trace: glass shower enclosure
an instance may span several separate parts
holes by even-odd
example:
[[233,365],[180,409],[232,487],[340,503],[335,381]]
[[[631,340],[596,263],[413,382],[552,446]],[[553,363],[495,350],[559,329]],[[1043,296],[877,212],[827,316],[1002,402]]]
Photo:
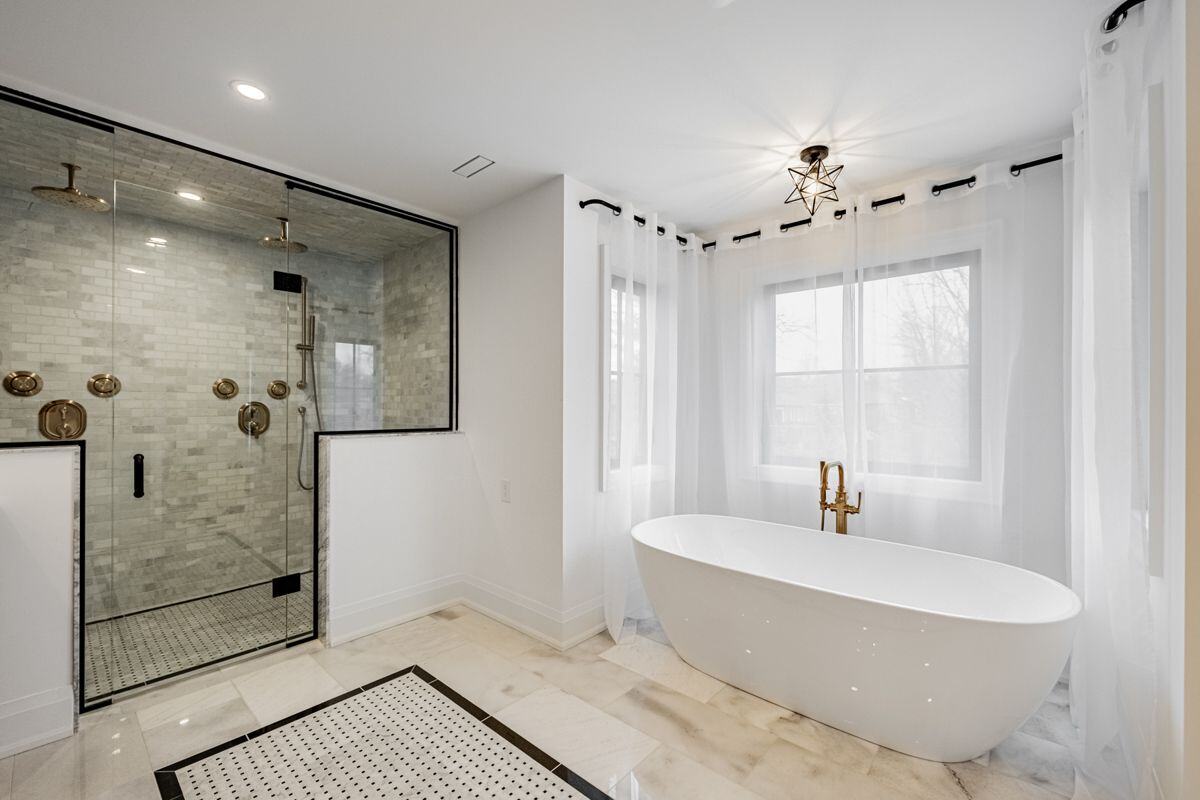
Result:
[[24,97],[0,93],[0,376],[0,444],[86,440],[88,450],[81,522],[79,686],[83,709],[188,671],[268,648],[304,642],[318,634],[314,483],[317,434],[452,428],[454,227],[367,202]]

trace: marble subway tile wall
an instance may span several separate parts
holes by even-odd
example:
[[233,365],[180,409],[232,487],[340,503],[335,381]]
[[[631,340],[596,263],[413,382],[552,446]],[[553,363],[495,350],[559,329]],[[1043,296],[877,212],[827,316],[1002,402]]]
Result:
[[399,251],[384,264],[384,335],[386,344],[383,356],[383,420],[385,428],[443,427],[449,425],[450,313],[449,235],[438,233],[418,244]]
[[112,303],[112,221],[108,215],[88,214],[39,202],[26,189],[0,187],[0,375],[15,370],[33,370],[44,378],[44,389],[34,397],[16,397],[0,390],[0,443],[42,441],[37,428],[37,411],[51,399],[77,399],[88,409],[87,496],[82,516],[87,534],[86,557],[97,566],[95,589],[106,586],[110,577],[111,513],[109,485],[111,478],[112,409],[86,393],[85,384],[93,373],[111,370]]
[[[74,398],[88,409],[87,577],[86,610],[90,620],[192,598],[312,567],[311,495],[296,484],[300,404],[314,411],[311,395],[295,388],[285,401],[268,397],[265,386],[274,378],[294,383],[299,374],[299,297],[272,289],[273,270],[291,270],[309,276],[311,309],[318,317],[317,377],[326,429],[381,428],[383,372],[389,341],[384,328],[384,267],[316,252],[290,256],[258,246],[253,239],[127,213],[91,215],[38,202],[24,190],[0,190],[0,286],[0,369],[35,369],[45,377],[47,387],[35,398],[0,395],[0,441],[38,441],[36,412],[48,399]],[[249,399],[265,403],[273,414],[269,431],[256,440],[236,428],[237,408]],[[113,399],[96,398],[86,392],[86,378],[97,372],[114,372],[123,382],[122,392]],[[146,498],[132,498],[132,454],[145,454]],[[358,347],[358,376],[339,374],[338,349]],[[210,388],[219,377],[234,378],[242,390],[233,400],[217,399]],[[445,380],[429,406],[444,408]],[[410,306],[420,305],[412,291],[401,291]],[[146,244],[151,237],[167,240],[158,248]],[[448,340],[441,345],[448,370]]]

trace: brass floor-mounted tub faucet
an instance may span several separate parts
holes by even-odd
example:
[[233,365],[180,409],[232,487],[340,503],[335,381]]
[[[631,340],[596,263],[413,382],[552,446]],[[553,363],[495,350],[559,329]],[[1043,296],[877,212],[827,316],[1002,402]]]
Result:
[[[848,515],[860,513],[862,502],[862,492],[858,492],[858,505],[851,505],[847,502],[848,498],[845,485],[845,472],[843,464],[837,461],[830,462],[820,461],[820,490],[821,530],[825,530],[825,511],[830,510],[835,513],[835,529],[837,534],[847,534],[847,519]],[[838,484],[833,503],[827,502],[828,482],[828,472],[831,467],[836,467],[838,472]]]

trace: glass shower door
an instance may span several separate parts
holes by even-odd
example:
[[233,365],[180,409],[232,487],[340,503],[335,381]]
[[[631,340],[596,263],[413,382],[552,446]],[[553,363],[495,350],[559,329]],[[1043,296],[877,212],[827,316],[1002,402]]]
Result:
[[113,585],[119,616],[112,621],[116,692],[287,640],[289,591],[287,522],[289,422],[283,388],[288,387],[288,297],[273,287],[274,272],[287,270],[287,253],[260,245],[278,229],[278,221],[118,180],[116,187],[113,373],[121,389],[113,398]]

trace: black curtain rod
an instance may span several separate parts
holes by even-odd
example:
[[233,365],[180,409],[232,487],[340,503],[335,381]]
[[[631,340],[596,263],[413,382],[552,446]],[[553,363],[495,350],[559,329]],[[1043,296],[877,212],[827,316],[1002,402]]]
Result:
[[880,207],[895,203],[904,204],[906,197],[904,193],[879,200],[872,201],[871,206],[872,210],[875,210]]
[[1015,164],[1010,167],[1010,172],[1014,177],[1019,176],[1024,169],[1038,166],[1059,161],[1063,159],[1063,154],[1059,154],[1049,156],[1019,164]]
[[[594,198],[583,201],[579,201],[579,205],[581,209],[585,209],[592,205],[600,205],[612,211],[614,216],[620,216],[622,209],[618,206],[601,199]],[[644,227],[647,222],[646,218],[635,215],[633,218],[637,224]],[[686,246],[688,240],[684,237],[677,235],[675,238],[681,246]],[[659,236],[665,235],[666,232],[664,226],[657,226],[657,232]]]
[[1142,4],[1146,0],[1125,0],[1106,18],[1102,26],[1102,30],[1107,33],[1115,31],[1126,19],[1130,10]]
[[[1062,153],[1010,166],[1010,172],[1015,177],[1020,175],[1023,170],[1063,160]],[[932,196],[939,196],[943,191],[964,186],[971,188],[976,184],[976,176],[972,175],[968,177],[932,186],[931,191]],[[580,207],[584,209],[592,205],[601,205],[611,210],[614,215],[620,215],[621,208],[601,199],[595,198],[579,202]],[[872,202],[872,210],[886,205],[906,202],[904,193]],[[780,232],[785,232],[796,227],[811,224],[811,217],[780,224]],[[733,243],[761,236],[763,232],[760,229],[737,235],[732,238]],[[839,221],[847,214],[847,209],[836,209],[833,217]],[[717,241],[702,243],[702,251],[716,246]],[[644,226],[646,219],[634,216],[635,221]],[[676,236],[681,245],[686,245],[687,241],[684,237]],[[658,231],[660,235],[665,235],[665,229],[659,225]],[[1137,0],[1131,7],[1145,0]]]

